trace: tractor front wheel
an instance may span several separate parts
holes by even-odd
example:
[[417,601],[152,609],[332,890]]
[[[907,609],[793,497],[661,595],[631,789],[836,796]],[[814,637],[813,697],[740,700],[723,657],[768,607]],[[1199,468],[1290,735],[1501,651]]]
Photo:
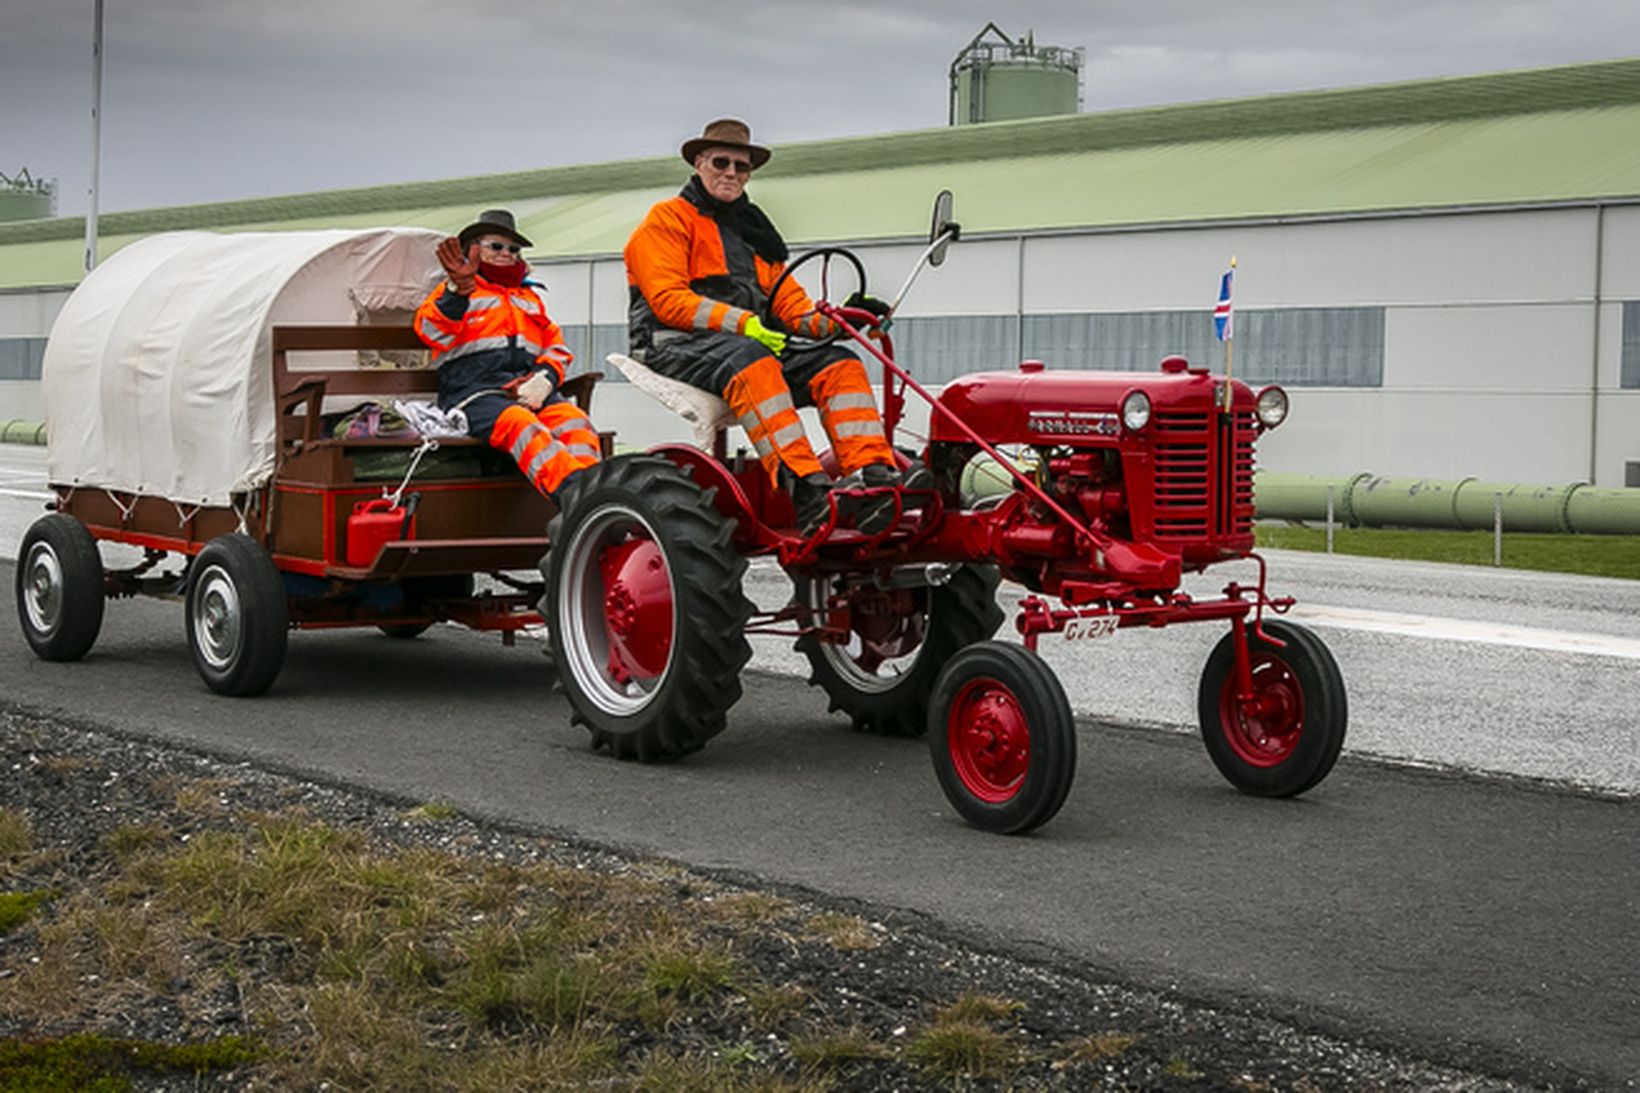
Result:
[[282,670],[288,644],[288,604],[283,579],[267,549],[246,535],[235,533],[220,536],[208,542],[189,566],[185,602],[187,636],[196,667],[205,683],[218,694],[245,697],[265,692]]
[[944,666],[934,687],[928,717],[929,744],[936,775],[950,803],[972,825],[997,833],[1018,834],[1037,828],[1055,816],[1068,796],[1076,771],[1075,725],[1064,689],[1044,660],[1020,646],[986,640],[963,649]]
[[104,614],[104,571],[95,538],[80,521],[64,513],[51,513],[37,519],[25,534],[19,553],[15,576],[16,605],[24,636],[38,657],[50,661],[75,661],[88,652],[98,637]]
[[607,746],[618,758],[646,761],[675,758],[697,750],[725,727],[727,711],[741,695],[740,672],[752,653],[744,631],[752,606],[741,590],[746,561],[733,547],[732,528],[702,491],[670,462],[647,454],[616,457],[580,471],[574,501],[549,524],[550,551],[542,564],[546,589],[541,608],[550,625],[551,650],[576,721],[588,727],[595,747]]
[[825,622],[829,598],[842,594],[849,599],[850,632],[845,644],[826,642],[811,632],[798,639],[797,646],[811,663],[810,683],[820,686],[827,694],[831,709],[848,713],[857,729],[884,735],[917,736],[927,729],[928,697],[942,666],[962,648],[992,637],[1005,617],[995,602],[999,576],[995,567],[967,565],[957,568],[943,586],[883,591],[869,586],[845,587],[839,578],[823,576],[796,578],[796,601],[809,609],[810,622]]
[[1322,782],[1335,763],[1344,742],[1347,722],[1347,701],[1343,678],[1328,648],[1311,631],[1291,623],[1273,620],[1263,623],[1265,633],[1284,644],[1278,646],[1247,631],[1251,693],[1238,694],[1234,633],[1225,635],[1210,654],[1200,681],[1197,709],[1205,747],[1220,773],[1240,791],[1257,796],[1286,797],[1299,794]]

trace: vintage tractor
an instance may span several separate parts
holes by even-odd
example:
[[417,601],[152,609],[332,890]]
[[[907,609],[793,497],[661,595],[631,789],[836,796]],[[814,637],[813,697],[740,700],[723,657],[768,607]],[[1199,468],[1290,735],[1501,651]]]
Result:
[[[840,262],[864,292],[865,269],[852,252],[828,247],[796,258],[785,275],[819,262],[818,308],[883,365],[884,422],[892,441],[908,389],[930,403],[930,428],[919,457],[934,472],[935,488],[901,494],[894,525],[871,536],[841,525],[850,490],[835,491],[832,521],[808,538],[796,535],[791,504],[744,453],[729,457],[721,429],[710,447],[666,445],[598,465],[568,511],[554,517],[543,567],[552,650],[576,718],[619,757],[656,761],[693,752],[723,728],[750,651],[747,633],[793,634],[832,704],[869,732],[928,735],[939,782],[959,814],[980,828],[1025,832],[1049,820],[1064,803],[1076,770],[1076,730],[1063,687],[1035,650],[1046,634],[1084,640],[1132,627],[1212,620],[1230,623],[1199,680],[1200,729],[1211,760],[1234,786],[1251,794],[1291,797],[1320,783],[1340,753],[1347,722],[1345,687],[1332,655],[1311,631],[1269,618],[1293,603],[1266,595],[1264,563],[1253,550],[1255,439],[1286,417],[1287,397],[1278,386],[1254,390],[1170,356],[1151,374],[1048,370],[1039,362],[959,378],[934,398],[894,361],[888,320],[828,301],[831,266]],[[793,581],[794,598],[779,611],[757,613],[740,586],[749,556],[776,557]],[[1217,599],[1201,600],[1180,591],[1181,576],[1223,561],[1257,560],[1257,584],[1229,583]],[[947,192],[936,203],[931,242],[893,303],[896,308],[925,265],[938,265],[957,233]],[[960,484],[977,459],[1010,476],[1011,490],[965,507]],[[1022,645],[990,640],[1004,617],[994,596],[1003,577],[1028,589],[1016,622]],[[618,355],[610,361],[654,392],[658,378]],[[725,412],[694,397],[699,421]]]

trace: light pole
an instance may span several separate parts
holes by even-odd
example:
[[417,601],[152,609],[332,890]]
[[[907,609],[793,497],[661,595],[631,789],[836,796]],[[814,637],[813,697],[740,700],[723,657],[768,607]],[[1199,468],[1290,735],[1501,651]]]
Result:
[[94,26],[92,51],[93,69],[91,123],[91,156],[88,195],[89,200],[86,222],[84,269],[88,273],[95,267],[97,259],[97,228],[100,148],[100,126],[102,70],[102,41],[104,0],[94,0]]

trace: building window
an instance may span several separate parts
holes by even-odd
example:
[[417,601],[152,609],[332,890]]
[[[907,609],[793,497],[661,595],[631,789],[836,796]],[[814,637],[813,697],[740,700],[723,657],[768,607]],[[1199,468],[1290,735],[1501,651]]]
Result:
[[1640,301],[1628,301],[1623,303],[1622,322],[1621,387],[1625,389],[1640,389]]
[[[1381,387],[1384,355],[1384,308],[1250,310],[1237,312],[1233,362],[1234,374],[1251,383],[1276,382],[1291,386]],[[1044,360],[1051,367],[1123,371],[1151,371],[1166,355],[1181,354],[1193,364],[1222,372],[1225,346],[1215,336],[1210,313],[1199,309],[1167,312],[1097,313],[1026,316],[1023,355]]]
[[41,365],[47,340],[43,338],[0,337],[0,380],[38,380],[41,376]]

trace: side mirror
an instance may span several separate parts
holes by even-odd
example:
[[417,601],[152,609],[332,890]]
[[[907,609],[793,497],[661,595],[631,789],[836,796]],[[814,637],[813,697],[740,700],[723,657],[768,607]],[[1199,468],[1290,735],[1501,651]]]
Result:
[[960,238],[960,226],[951,220],[953,196],[950,190],[942,190],[935,199],[929,241],[932,248],[928,257],[928,263],[932,266],[938,266],[943,263],[948,245]]

